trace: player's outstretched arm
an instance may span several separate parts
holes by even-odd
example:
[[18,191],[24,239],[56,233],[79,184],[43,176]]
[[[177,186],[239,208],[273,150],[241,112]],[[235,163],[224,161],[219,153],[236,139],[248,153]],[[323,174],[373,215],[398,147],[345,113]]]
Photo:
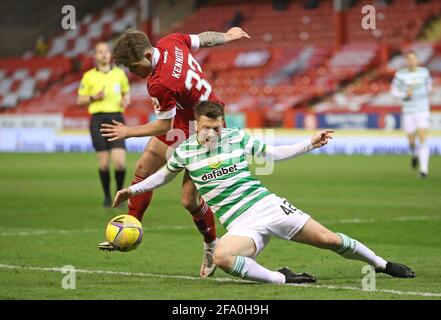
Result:
[[[113,124],[102,124],[100,131],[103,137],[106,137],[108,141],[113,141],[125,139],[133,137],[141,137],[162,135],[165,134],[173,128],[174,117],[169,119],[165,119],[159,118],[151,122],[144,125],[130,127],[120,122],[113,120]],[[156,98],[152,98],[153,106],[155,110],[159,110],[160,106],[159,102]],[[130,103],[130,97],[128,102]]]
[[133,137],[155,136],[164,134],[171,130],[173,126],[173,119],[158,119],[156,120],[144,125],[130,127],[120,122],[113,120],[113,124],[102,124],[100,131],[103,137],[106,137],[108,141],[113,141],[125,139]]
[[311,138],[302,142],[293,145],[281,146],[267,146],[264,153],[265,158],[272,161],[278,161],[291,159],[297,156],[301,155],[314,149],[322,147],[328,143],[329,139],[332,139],[333,130],[323,130],[314,134]]
[[165,165],[164,167],[159,170],[155,173],[142,181],[125,189],[118,191],[116,195],[113,204],[114,209],[121,203],[127,201],[131,197],[135,195],[155,189],[160,187],[168,183],[174,179],[178,175],[179,171],[175,172],[168,169]]
[[212,47],[221,45],[226,43],[244,38],[252,38],[244,31],[238,27],[233,27],[224,33],[220,32],[209,31],[198,34],[200,41],[200,47]]
[[312,136],[311,141],[312,146],[313,144],[314,149],[319,148],[325,145],[329,142],[330,139],[333,139],[332,134],[336,131],[327,129],[328,130],[322,130],[317,132]]

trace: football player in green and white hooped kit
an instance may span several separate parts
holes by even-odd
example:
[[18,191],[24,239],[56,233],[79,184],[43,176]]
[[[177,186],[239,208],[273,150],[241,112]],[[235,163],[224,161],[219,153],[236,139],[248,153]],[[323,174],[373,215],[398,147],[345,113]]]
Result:
[[260,181],[251,175],[246,156],[263,157],[272,161],[287,160],[327,144],[332,137],[333,130],[319,131],[309,139],[293,145],[279,146],[271,146],[254,138],[240,129],[223,129],[224,115],[224,107],[216,102],[206,101],[197,105],[195,109],[196,134],[192,135],[177,148],[164,167],[148,178],[117,193],[113,205],[117,206],[131,196],[157,188],[171,181],[180,171],[187,170],[198,190],[228,232],[219,240],[215,248],[214,261],[217,266],[229,274],[253,281],[268,283],[302,283],[315,282],[317,278],[307,273],[295,273],[286,267],[273,272],[255,261],[255,257],[263,250],[271,237],[298,242],[333,251],[348,259],[360,260],[374,267],[376,271],[403,278],[412,278],[416,275],[410,268],[404,265],[388,261],[377,255],[362,243],[342,233],[334,233],[294,206],[286,199],[277,196],[264,187]]
[[[416,52],[410,51],[405,54],[407,67],[397,71],[393,80],[391,88],[391,94],[402,101],[402,114],[403,128],[408,138],[409,145],[411,156],[411,164],[412,168],[416,169],[419,161],[419,172],[421,178],[426,178],[429,170],[429,164],[430,150],[427,144],[427,132],[430,126],[430,113],[429,94],[432,88],[432,80],[428,69],[423,67],[419,67],[419,61]],[[419,144],[418,149],[416,144],[417,136],[419,140]]]

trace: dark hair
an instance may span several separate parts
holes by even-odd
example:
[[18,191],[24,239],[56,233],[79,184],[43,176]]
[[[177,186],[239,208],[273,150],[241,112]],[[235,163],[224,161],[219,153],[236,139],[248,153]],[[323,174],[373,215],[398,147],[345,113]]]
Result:
[[145,33],[141,31],[128,29],[130,30],[125,31],[117,41],[114,49],[112,54],[116,64],[119,65],[121,64],[126,65],[133,62],[137,62],[143,59],[144,55],[147,50],[152,48],[152,46],[149,39]]
[[224,120],[224,106],[221,104],[217,102],[211,101],[202,101],[196,106],[194,110],[194,114],[196,119],[200,117],[201,116],[205,116],[212,119],[216,119],[221,116]]

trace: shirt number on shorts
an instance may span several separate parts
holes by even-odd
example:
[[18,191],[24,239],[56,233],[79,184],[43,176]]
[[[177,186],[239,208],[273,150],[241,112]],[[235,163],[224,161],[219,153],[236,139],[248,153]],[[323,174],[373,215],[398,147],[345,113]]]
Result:
[[188,65],[191,67],[187,71],[185,82],[186,89],[190,91],[193,87],[193,78],[196,82],[195,86],[196,90],[201,91],[202,87],[205,87],[205,92],[200,96],[199,101],[207,101],[212,91],[212,87],[205,79],[201,79],[198,73],[196,73],[196,69],[202,72],[201,66],[197,62],[190,53],[188,56]]
[[289,215],[295,213],[303,214],[303,212],[295,207],[285,199],[283,202],[284,203],[280,205],[281,208],[286,215]]

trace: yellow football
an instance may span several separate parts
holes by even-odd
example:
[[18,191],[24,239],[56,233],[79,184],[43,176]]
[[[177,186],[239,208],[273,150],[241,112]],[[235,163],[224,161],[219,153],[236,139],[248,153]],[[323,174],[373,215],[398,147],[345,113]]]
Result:
[[119,215],[111,220],[108,224],[106,230],[106,240],[113,245],[116,250],[124,252],[130,251],[136,249],[140,243],[142,239],[143,233],[142,225],[139,220],[132,216],[128,215]]

